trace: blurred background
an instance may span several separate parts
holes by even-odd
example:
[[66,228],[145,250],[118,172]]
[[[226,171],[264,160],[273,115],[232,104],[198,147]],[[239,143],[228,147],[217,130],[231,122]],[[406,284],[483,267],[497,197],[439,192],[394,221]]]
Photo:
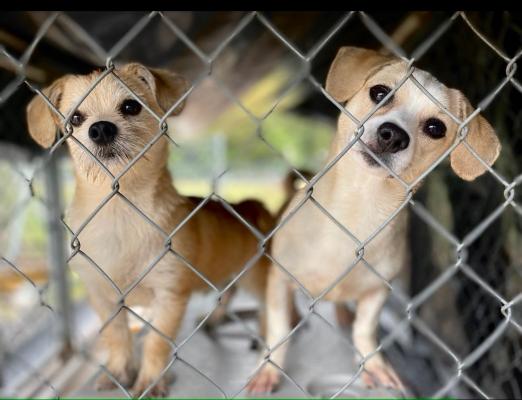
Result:
[[[57,149],[50,158],[28,137],[24,109],[34,94],[25,82],[16,60],[24,64],[25,79],[39,89],[66,73],[86,73],[105,64],[105,54],[119,48],[121,37],[143,27],[116,55],[115,62],[137,61],[152,67],[172,68],[196,85],[181,116],[169,119],[169,135],[179,146],[172,146],[169,163],[178,191],[192,195],[209,195],[214,178],[227,171],[217,182],[216,192],[231,202],[258,197],[275,213],[284,201],[283,177],[293,168],[317,172],[325,159],[339,111],[313,83],[324,85],[326,73],[339,47],[348,45],[387,50],[364,17],[336,12],[261,12],[262,19],[244,12],[222,12],[164,12],[161,17],[139,12],[64,12],[54,18],[51,12],[4,12],[0,14],[0,211],[0,367],[5,393],[36,395],[49,382],[51,370],[63,364],[53,361],[56,353],[67,359],[79,331],[86,337],[92,329],[81,283],[67,268],[67,279],[59,278],[65,269],[52,266],[61,250],[54,242],[52,217],[60,214],[70,201],[74,188],[73,172],[65,149]],[[522,397],[522,345],[519,327],[511,322],[499,337],[494,334],[505,319],[498,296],[509,301],[522,291],[522,222],[520,208],[508,206],[468,248],[468,267],[493,289],[489,290],[458,270],[415,311],[420,321],[452,350],[443,350],[426,332],[413,327],[407,342],[395,342],[388,354],[418,396],[434,394],[459,372],[453,354],[462,360],[490,339],[495,338],[465,372],[481,391],[468,382],[456,382],[447,394],[470,398],[485,393],[493,397]],[[433,73],[443,84],[460,89],[475,107],[506,78],[507,62],[494,48],[512,57],[522,48],[522,14],[511,12],[398,12],[368,14],[409,56],[440,30],[440,35],[414,65]],[[505,201],[503,185],[489,173],[471,183],[459,180],[444,162],[431,173],[415,199],[439,224],[461,240]],[[454,246],[415,211],[411,224],[411,269],[403,278],[404,288],[412,298],[454,267],[456,255]],[[494,169],[510,183],[522,174],[522,92],[508,82],[483,112],[498,133],[504,147]],[[311,57],[310,68],[262,21],[266,21],[301,53]],[[522,321],[517,305],[511,308],[513,320]],[[402,314],[392,299],[387,312]],[[201,53],[213,58],[212,69],[201,58]],[[392,328],[383,323],[383,334]],[[62,303],[64,296],[69,299],[66,308]],[[64,325],[62,315],[71,318]],[[515,191],[515,201],[522,199]]]

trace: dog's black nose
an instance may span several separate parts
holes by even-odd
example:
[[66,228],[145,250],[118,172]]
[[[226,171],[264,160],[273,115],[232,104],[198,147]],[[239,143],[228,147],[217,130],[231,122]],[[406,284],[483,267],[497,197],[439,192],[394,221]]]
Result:
[[99,145],[105,145],[113,142],[117,134],[118,129],[116,125],[111,122],[105,121],[98,121],[90,126],[89,131],[89,136],[91,140],[95,143]]
[[378,137],[378,142],[381,152],[395,153],[399,151],[403,150],[408,147],[410,140],[409,136],[403,129],[396,125],[390,122],[386,122],[381,125],[378,129],[377,133]]

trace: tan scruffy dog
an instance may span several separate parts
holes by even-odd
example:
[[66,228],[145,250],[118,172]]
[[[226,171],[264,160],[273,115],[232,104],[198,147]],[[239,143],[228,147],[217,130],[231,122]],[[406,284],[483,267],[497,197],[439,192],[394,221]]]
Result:
[[[75,195],[66,220],[75,233],[81,229],[78,237],[82,254],[76,254],[71,263],[86,285],[90,302],[103,322],[108,320],[119,307],[119,294],[94,266],[93,262],[103,269],[122,291],[128,288],[163,254],[162,258],[125,298],[125,305],[151,305],[153,326],[165,336],[175,339],[192,291],[209,288],[207,284],[185,264],[190,264],[215,285],[221,285],[236,275],[259,250],[258,241],[252,232],[218,202],[210,201],[193,215],[172,238],[171,244],[165,238],[196,208],[199,199],[182,197],[173,186],[167,167],[168,141],[163,135],[119,180],[119,194],[112,197],[91,220],[90,215],[112,192],[113,178],[96,163],[89,154],[70,137],[66,139],[74,165],[76,181]],[[158,120],[137,102],[113,75],[109,73],[94,89],[75,111],[71,119],[74,130],[72,135],[98,158],[115,177],[120,173],[128,164],[158,133]],[[167,382],[160,376],[169,359],[171,345],[160,335],[152,329],[144,339],[143,355],[137,376],[133,361],[133,347],[127,319],[127,311],[123,308],[101,334],[108,351],[107,369],[122,385],[131,386],[133,394],[139,395],[152,385],[147,395],[164,396],[168,393]],[[185,80],[172,72],[146,68],[136,62],[116,68],[114,72],[159,116],[163,115],[187,89]],[[42,91],[63,115],[67,115],[102,72],[97,71],[85,76],[66,75]],[[27,111],[29,132],[40,145],[48,147],[54,142],[57,129],[64,130],[62,122],[39,95],[30,102]],[[274,219],[258,201],[246,201],[235,206],[235,210],[263,234],[273,227]],[[259,296],[263,305],[267,267],[266,258],[261,257],[237,283]],[[98,381],[98,388],[111,388],[112,382],[105,373]],[[154,227],[140,212],[161,228]]]
[[[376,333],[380,312],[388,296],[388,288],[382,281],[395,278],[407,259],[407,211],[404,207],[385,228],[364,246],[364,258],[378,273],[372,272],[361,260],[357,262],[357,244],[311,201],[307,201],[273,236],[272,256],[293,275],[314,296],[318,296],[353,264],[354,268],[323,298],[335,302],[356,301],[356,313],[353,325],[353,342],[362,356],[368,356],[377,349]],[[409,78],[364,124],[364,132],[361,139],[382,162],[409,184],[414,182],[446,151],[455,143],[458,125],[423,93]],[[330,214],[362,242],[366,240],[408,200],[408,193],[404,186],[370,156],[364,147],[358,142],[314,185],[313,196]],[[327,92],[360,120],[382,101],[407,73],[408,68],[405,62],[366,49],[346,47],[340,49],[330,68],[326,83]],[[291,326],[287,304],[296,285],[277,265],[270,269],[267,288],[267,343],[272,349],[287,336]],[[463,122],[473,111],[470,103],[460,91],[448,88],[425,71],[415,70],[413,76],[447,109]],[[476,115],[469,123],[466,141],[489,166],[498,158],[501,146],[493,129],[482,116]],[[378,351],[365,361],[362,379],[370,386],[381,384],[397,388],[403,387],[400,379]],[[458,144],[449,156],[454,172],[465,180],[473,180],[487,169],[463,144]],[[331,162],[353,138],[357,127],[345,113],[341,113],[327,162]],[[249,384],[249,391],[255,393],[271,392],[280,380],[279,370],[271,364],[266,364]],[[271,354],[271,360],[283,369],[288,340]],[[283,216],[284,219],[304,198],[306,191],[302,189],[296,193]]]

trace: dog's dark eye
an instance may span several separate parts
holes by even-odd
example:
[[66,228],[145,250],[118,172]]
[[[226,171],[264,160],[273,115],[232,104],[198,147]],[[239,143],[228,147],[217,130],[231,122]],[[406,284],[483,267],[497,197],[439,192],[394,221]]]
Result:
[[78,127],[82,124],[85,119],[84,115],[78,111],[74,113],[71,118],[70,121],[73,126]]
[[424,133],[435,139],[438,139],[444,137],[446,132],[446,127],[444,123],[440,120],[435,118],[429,118],[425,123],[423,129]]
[[139,114],[142,108],[141,104],[137,101],[132,99],[128,99],[123,102],[120,108],[121,113],[125,115],[135,115]]
[[[376,104],[377,104],[382,101],[385,97],[391,90],[390,88],[384,85],[375,85],[370,88],[369,94],[372,101]],[[391,97],[387,102],[391,101]]]

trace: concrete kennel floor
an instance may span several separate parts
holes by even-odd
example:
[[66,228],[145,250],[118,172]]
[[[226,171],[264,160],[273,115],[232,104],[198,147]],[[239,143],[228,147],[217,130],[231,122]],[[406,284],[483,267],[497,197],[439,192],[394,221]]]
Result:
[[[347,382],[357,370],[352,349],[348,343],[342,339],[318,318],[312,317],[307,325],[301,328],[291,340],[285,371],[303,388],[315,397],[330,397]],[[218,327],[214,339],[205,332],[199,331],[184,345],[178,355],[211,379],[224,391],[227,397],[236,395],[245,384],[255,368],[258,360],[258,353],[250,349],[251,340],[240,323],[231,322]],[[224,397],[222,393],[207,380],[177,360],[168,372],[173,377],[169,397]],[[211,309],[214,300],[208,296],[195,295],[189,305],[177,342],[187,337],[195,327],[197,319]],[[126,397],[120,389],[98,393],[93,387],[96,371],[94,366],[80,368],[83,378],[78,381],[83,383],[78,389],[65,395],[69,397]],[[402,397],[400,393],[385,389],[369,390],[357,379],[351,387],[342,393],[342,397]],[[273,396],[278,397],[302,397],[306,396],[291,382],[284,378],[279,389]],[[234,311],[255,308],[255,301],[239,291],[230,305]],[[320,304],[319,311],[326,319],[333,322],[333,306],[329,304]],[[256,320],[250,319],[245,321],[255,330]],[[244,391],[239,393],[239,397],[247,397]]]

